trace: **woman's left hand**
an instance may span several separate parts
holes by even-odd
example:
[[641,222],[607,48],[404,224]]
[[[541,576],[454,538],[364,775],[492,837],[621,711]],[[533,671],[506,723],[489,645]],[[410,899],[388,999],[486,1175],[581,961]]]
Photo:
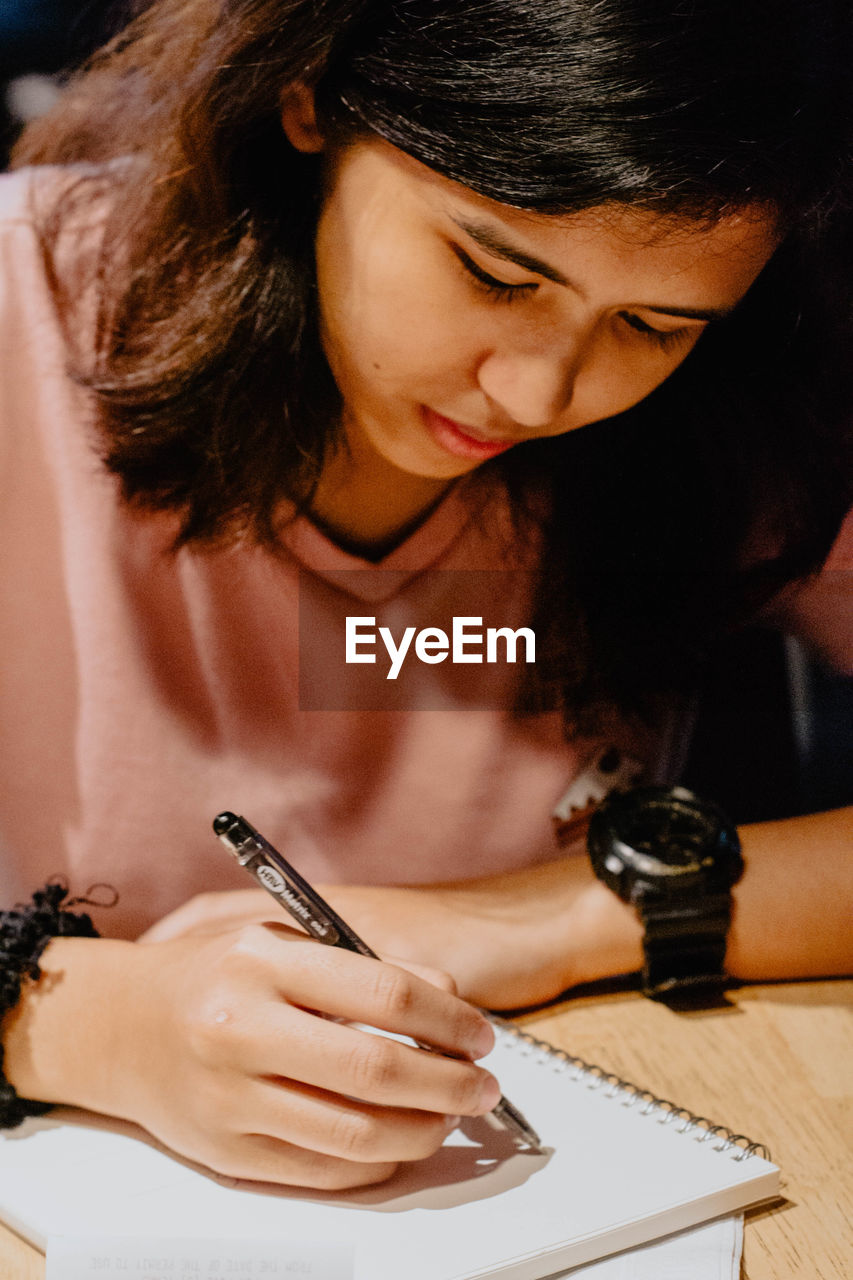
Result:
[[[454,885],[409,889],[337,888],[327,891],[333,904],[372,945],[402,957],[411,957],[452,973],[461,994],[487,1008],[516,1008],[544,1001],[577,984],[642,968],[642,928],[634,910],[593,877],[588,859],[578,846],[559,859],[533,868]],[[849,928],[853,883],[853,806],[833,811],[739,827],[746,871],[733,890],[734,908],[726,955],[726,969],[734,978],[755,981],[842,975],[853,973],[853,933]]]
[[[583,854],[572,855],[532,868],[460,883],[421,887],[319,886],[321,893],[366,942],[379,953],[451,973],[461,995],[487,1008],[507,1009],[545,1002],[578,983],[637,969],[641,963],[641,931],[633,913],[595,879]],[[251,921],[281,919],[281,915],[263,890],[249,890],[199,895],[153,926],[140,941],[159,941],[179,936],[210,933]]]
[[335,909],[376,949],[443,969],[454,977],[460,994],[486,1008],[511,1009],[546,1002],[579,983],[634,970],[641,966],[641,933],[634,914],[593,877],[585,856],[565,857],[536,867],[462,883],[415,888],[376,888],[368,886],[335,886],[326,892]]
[[[541,1003],[578,984],[642,968],[642,930],[633,910],[595,878],[580,844],[556,860],[535,867],[465,882],[421,887],[333,886],[321,890],[344,919],[380,954],[450,972],[461,995],[485,1008],[508,1009]],[[849,927],[853,866],[853,806],[824,813],[740,827],[746,872],[733,891],[734,911],[726,955],[727,970],[736,978],[754,981],[853,973],[853,935]],[[197,897],[155,925],[142,940],[166,939],[190,932],[220,932],[223,925],[282,918],[264,891],[250,890]]]

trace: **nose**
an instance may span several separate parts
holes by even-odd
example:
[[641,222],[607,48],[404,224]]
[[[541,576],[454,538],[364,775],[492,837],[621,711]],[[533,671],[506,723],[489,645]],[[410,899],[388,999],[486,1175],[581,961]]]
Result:
[[577,374],[577,358],[564,353],[528,352],[504,352],[494,351],[484,358],[478,369],[478,380],[481,389],[515,424],[543,431],[549,429],[572,402]]

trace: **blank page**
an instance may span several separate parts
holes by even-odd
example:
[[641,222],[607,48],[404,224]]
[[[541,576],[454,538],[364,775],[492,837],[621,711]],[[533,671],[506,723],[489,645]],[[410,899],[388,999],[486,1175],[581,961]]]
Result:
[[388,1183],[342,1195],[289,1190],[216,1178],[165,1152],[139,1129],[64,1108],[28,1122],[0,1138],[0,1217],[41,1249],[52,1234],[166,1235],[287,1236],[297,1240],[328,1239],[356,1245],[356,1280],[473,1280],[480,1277],[535,1280],[733,1212],[778,1193],[778,1169],[768,1161],[666,1107],[578,1065],[502,1025],[494,1052],[484,1062],[497,1076],[507,1097],[518,1105],[543,1138],[544,1151],[537,1154],[520,1149],[490,1118],[464,1122],[434,1157],[402,1167]]

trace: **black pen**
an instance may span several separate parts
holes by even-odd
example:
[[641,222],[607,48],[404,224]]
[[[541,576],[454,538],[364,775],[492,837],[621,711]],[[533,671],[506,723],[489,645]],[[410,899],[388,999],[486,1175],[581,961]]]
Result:
[[[246,819],[226,811],[218,815],[213,822],[214,832],[237,860],[305,929],[315,940],[373,958],[380,958],[289,863]],[[539,1137],[519,1110],[502,1096],[492,1112],[512,1134],[529,1146],[538,1149],[541,1145]],[[417,1046],[432,1052],[439,1052],[434,1047],[415,1040]]]

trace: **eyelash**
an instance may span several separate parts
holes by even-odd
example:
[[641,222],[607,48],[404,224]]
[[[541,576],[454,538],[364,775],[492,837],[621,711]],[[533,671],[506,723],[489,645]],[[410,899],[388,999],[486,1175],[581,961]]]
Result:
[[484,271],[460,248],[456,248],[455,252],[460,262],[467,273],[482,292],[499,301],[510,303],[518,300],[523,296],[531,293],[538,289],[538,284],[534,282],[519,284],[513,284],[498,280]]
[[670,331],[658,330],[648,325],[639,317],[627,312],[621,312],[620,317],[632,329],[665,351],[670,350],[686,340],[692,331],[689,327],[683,327]]
[[[498,279],[483,271],[461,248],[457,247],[455,252],[462,266],[480,291],[500,302],[509,303],[517,301],[523,296],[533,293],[539,288],[537,283],[512,284]],[[639,317],[627,312],[620,312],[620,317],[631,329],[666,352],[685,340],[692,331],[686,327],[670,331],[658,330],[648,325]]]

